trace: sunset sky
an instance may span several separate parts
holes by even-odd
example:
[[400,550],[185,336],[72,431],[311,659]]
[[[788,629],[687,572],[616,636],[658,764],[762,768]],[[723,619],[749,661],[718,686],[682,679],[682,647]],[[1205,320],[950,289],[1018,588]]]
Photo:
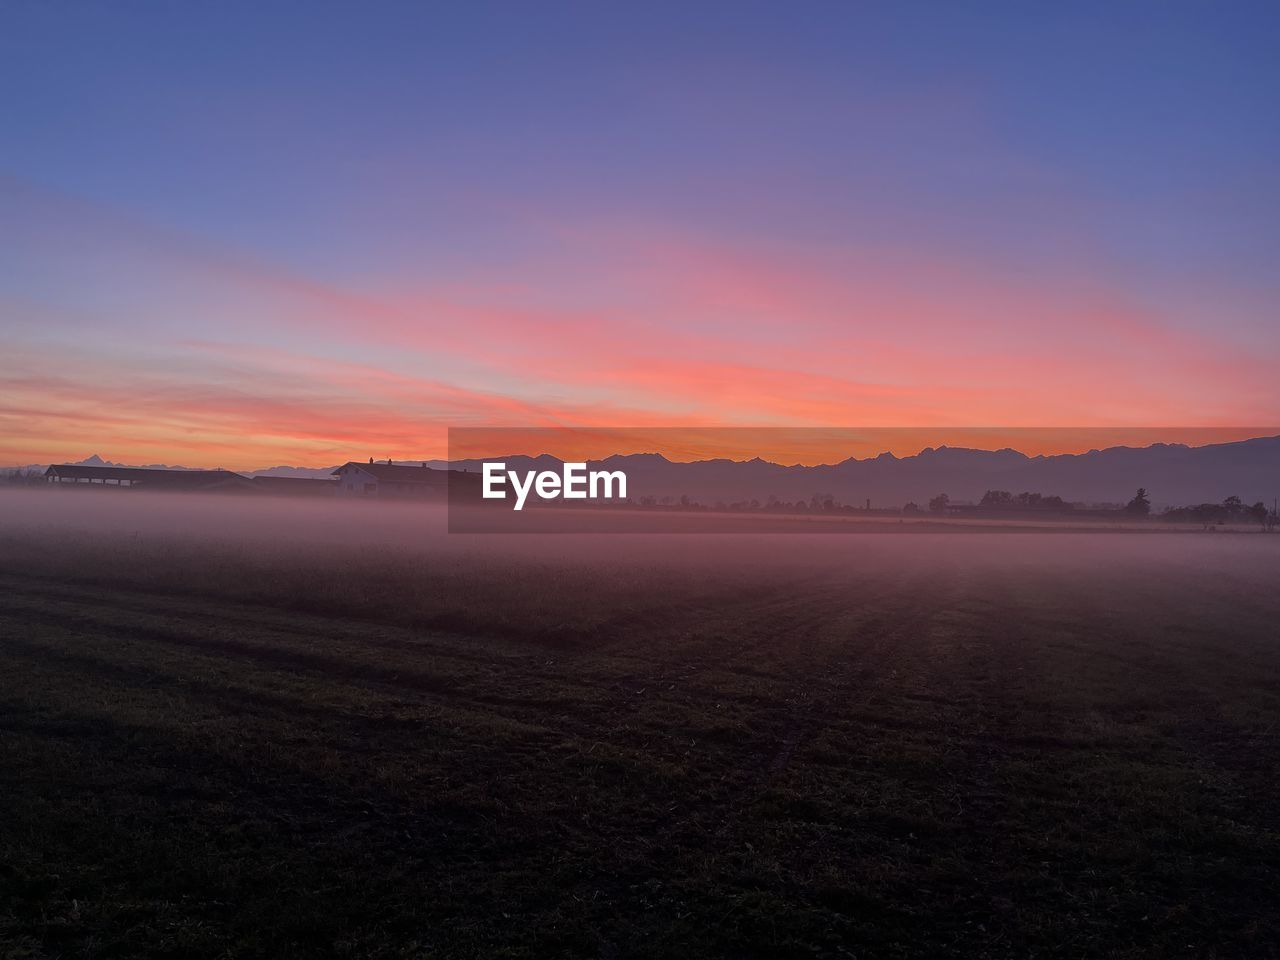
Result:
[[444,456],[446,426],[1220,426],[1280,424],[1280,56],[1280,5],[1272,3],[407,4],[14,3],[0,13],[0,464],[48,463],[100,454],[115,461],[243,468]]

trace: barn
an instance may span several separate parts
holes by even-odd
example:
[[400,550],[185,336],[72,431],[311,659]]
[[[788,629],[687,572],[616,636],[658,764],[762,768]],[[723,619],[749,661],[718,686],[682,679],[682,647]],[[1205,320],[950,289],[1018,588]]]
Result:
[[254,487],[250,479],[240,474],[225,470],[179,470],[75,464],[53,464],[45,471],[46,482],[52,484],[82,484],[121,487],[136,487],[140,489],[189,492],[254,492]]
[[88,485],[179,492],[264,494],[291,496],[332,496],[338,485],[332,480],[271,476],[247,476],[227,470],[176,470],[156,468],[122,467],[88,464],[56,464],[49,466],[44,475],[47,483],[57,485]]

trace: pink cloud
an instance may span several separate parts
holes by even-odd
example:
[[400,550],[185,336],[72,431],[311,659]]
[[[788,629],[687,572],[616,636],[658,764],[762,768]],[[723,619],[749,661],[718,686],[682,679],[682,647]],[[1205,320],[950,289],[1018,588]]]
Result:
[[1178,329],[1132,302],[1123,289],[1010,280],[975,262],[852,251],[776,249],[643,231],[575,234],[543,262],[513,265],[502,277],[423,289],[359,290],[322,281],[73,199],[55,197],[0,183],[20,214],[41,222],[35,242],[55,251],[66,240],[72,278],[92,259],[84,304],[0,303],[15,321],[0,339],[0,457],[10,461],[81,455],[107,438],[129,450],[242,467],[287,459],[322,462],[365,453],[404,457],[440,455],[446,425],[656,425],[660,424],[955,425],[1223,424],[1274,421],[1280,390],[1261,356],[1212,332]]

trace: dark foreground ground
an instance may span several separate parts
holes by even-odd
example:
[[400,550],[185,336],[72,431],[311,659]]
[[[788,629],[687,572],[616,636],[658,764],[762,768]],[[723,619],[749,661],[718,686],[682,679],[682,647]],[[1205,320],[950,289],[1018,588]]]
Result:
[[85,537],[54,542],[7,536],[0,599],[0,938],[5,957],[1271,957],[1280,953],[1280,594],[1280,552],[1267,539],[1141,538],[1146,546],[1120,549],[1113,534],[1032,556],[1029,538],[978,537],[967,548],[927,549],[922,536],[866,548],[850,537],[799,564],[758,543],[759,566],[586,565],[380,556],[354,549],[292,564],[277,554]]

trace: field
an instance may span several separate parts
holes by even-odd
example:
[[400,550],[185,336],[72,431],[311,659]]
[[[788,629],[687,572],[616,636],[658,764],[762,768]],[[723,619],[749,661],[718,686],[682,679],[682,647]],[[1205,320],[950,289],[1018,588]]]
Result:
[[42,491],[0,497],[0,955],[9,957],[350,958],[629,957],[1280,957],[1280,537],[1253,533],[933,533],[833,536],[448,537],[431,511],[375,504],[245,503],[191,497]]

